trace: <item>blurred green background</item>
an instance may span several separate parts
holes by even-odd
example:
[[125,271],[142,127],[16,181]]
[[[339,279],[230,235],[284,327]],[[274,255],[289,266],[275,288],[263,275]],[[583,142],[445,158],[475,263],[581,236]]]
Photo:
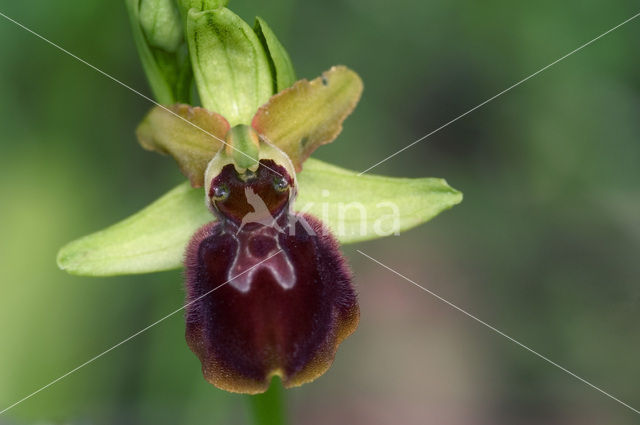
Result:
[[[357,247],[632,405],[640,408],[640,166],[640,95],[640,18],[375,169],[377,174],[442,177],[465,194],[464,202],[426,225],[400,236],[343,248],[354,269],[363,314],[359,330],[341,346],[331,371],[313,383],[287,392],[289,414],[295,424],[638,424],[634,413],[355,253]],[[70,276],[56,269],[55,256],[60,245],[126,217],[184,179],[171,159],[143,152],[134,139],[133,129],[149,107],[148,102],[0,17],[0,410],[180,306],[184,298],[180,271],[141,276],[96,279]],[[366,85],[364,97],[339,139],[316,156],[354,170],[364,169],[638,12],[636,1],[406,1],[231,0],[230,7],[250,22],[259,14],[267,20],[289,50],[300,77],[313,77],[334,64],[346,64],[359,72]],[[199,362],[185,345],[183,319],[178,314],[1,416],[0,424],[245,424],[250,420],[245,398],[216,390],[202,379]],[[133,43],[123,1],[1,1],[1,11],[136,89],[149,93]]]

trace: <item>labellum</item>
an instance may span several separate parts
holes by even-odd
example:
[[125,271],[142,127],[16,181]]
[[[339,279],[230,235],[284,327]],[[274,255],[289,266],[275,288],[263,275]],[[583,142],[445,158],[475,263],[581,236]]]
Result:
[[188,302],[186,335],[189,347],[201,359],[204,377],[217,387],[230,391],[257,394],[266,390],[273,375],[280,375],[286,388],[313,380],[325,372],[333,360],[338,344],[355,330],[360,315],[349,271],[334,239],[318,220],[309,215],[293,213],[292,204],[296,192],[295,171],[288,157],[278,149],[263,141],[255,171],[248,168],[239,170],[223,150],[209,164],[206,179],[207,204],[218,220],[204,226],[196,232],[188,246],[185,263]]

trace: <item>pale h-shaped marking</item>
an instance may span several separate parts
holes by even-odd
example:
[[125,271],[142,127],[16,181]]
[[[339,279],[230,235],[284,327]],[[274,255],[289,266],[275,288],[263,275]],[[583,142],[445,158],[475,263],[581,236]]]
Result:
[[[236,254],[227,274],[229,285],[244,293],[250,290],[255,274],[264,269],[269,270],[278,284],[284,289],[290,289],[296,284],[296,278],[294,268],[287,252],[281,248],[279,238],[280,230],[272,226],[261,226],[256,230],[249,232],[230,234],[237,242]],[[260,249],[259,244],[273,245],[267,247],[266,252],[254,252]],[[281,255],[273,255],[281,251]],[[240,273],[248,270],[248,273]]]

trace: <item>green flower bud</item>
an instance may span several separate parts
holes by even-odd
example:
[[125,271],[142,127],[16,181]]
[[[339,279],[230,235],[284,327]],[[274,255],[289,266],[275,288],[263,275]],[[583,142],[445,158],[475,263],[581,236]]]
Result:
[[187,16],[186,35],[195,79],[202,106],[225,117],[232,126],[239,124],[250,124],[253,116],[259,107],[268,101],[273,94],[273,77],[268,57],[262,44],[252,28],[238,16],[225,7],[212,10],[199,11],[191,8]]
[[168,52],[176,52],[180,46],[184,39],[182,23],[179,12],[175,6],[172,0],[141,0],[139,8],[139,18],[141,26],[148,42],[151,46],[163,49]]
[[179,11],[172,0],[126,0],[134,38],[139,55],[145,72],[155,98],[162,104],[185,103],[191,104],[193,77],[187,48],[184,38],[184,26]]
[[177,0],[180,6],[184,12],[188,12],[190,9],[194,8],[200,11],[218,9],[216,8],[224,7],[228,4],[228,0]]

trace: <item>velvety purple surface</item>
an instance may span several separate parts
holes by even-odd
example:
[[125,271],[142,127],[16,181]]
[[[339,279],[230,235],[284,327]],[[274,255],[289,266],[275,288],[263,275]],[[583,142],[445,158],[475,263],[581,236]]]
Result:
[[224,180],[214,179],[215,184],[225,183],[231,188],[230,203],[218,207],[221,221],[207,224],[195,234],[188,247],[186,261],[187,302],[194,302],[187,307],[187,341],[202,363],[204,376],[216,385],[229,390],[243,392],[259,392],[267,388],[270,376],[275,373],[282,375],[285,385],[296,385],[315,378],[326,370],[332,361],[339,342],[352,331],[357,323],[358,306],[349,271],[334,239],[316,218],[306,215],[294,215],[289,212],[288,199],[282,206],[280,193],[270,193],[268,182],[273,180],[273,172],[260,166],[255,180],[243,184],[249,185],[265,199],[269,210],[276,212],[276,225],[249,223],[240,228],[242,214],[249,212],[241,198],[245,187],[223,170]]

